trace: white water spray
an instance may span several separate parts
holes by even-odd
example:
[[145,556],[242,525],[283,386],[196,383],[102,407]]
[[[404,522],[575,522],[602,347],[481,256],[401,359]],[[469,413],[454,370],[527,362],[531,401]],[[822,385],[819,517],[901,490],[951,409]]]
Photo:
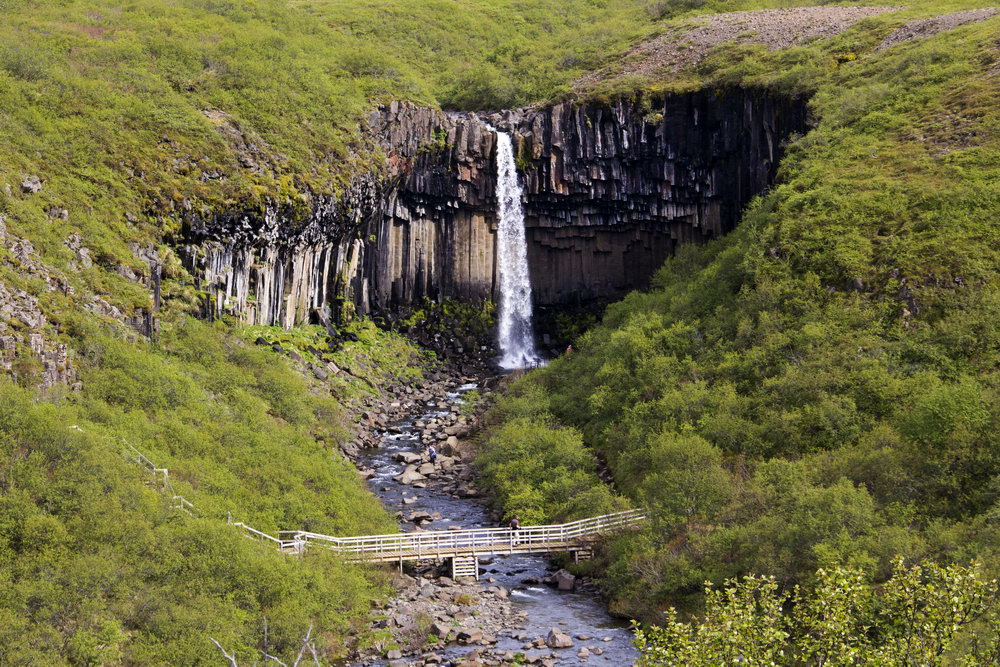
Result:
[[532,322],[532,301],[527,256],[527,250],[522,203],[522,191],[518,179],[510,135],[490,127],[497,135],[497,182],[496,193],[498,204],[497,248],[499,272],[500,300],[498,337],[501,354],[499,365],[506,369],[517,369],[537,364],[541,361],[535,349]]

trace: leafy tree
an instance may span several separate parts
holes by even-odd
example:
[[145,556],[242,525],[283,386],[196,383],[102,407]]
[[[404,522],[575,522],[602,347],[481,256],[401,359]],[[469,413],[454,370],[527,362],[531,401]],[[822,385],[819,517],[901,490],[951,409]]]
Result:
[[[752,576],[728,580],[721,590],[707,585],[705,613],[697,620],[683,622],[674,608],[667,611],[667,620],[662,626],[636,627],[636,645],[642,653],[640,665],[688,665],[697,667],[724,664],[770,665],[884,665],[894,667],[941,664],[945,658],[969,665],[987,664],[997,655],[1000,625],[997,581],[985,577],[978,562],[968,566],[953,565],[945,567],[927,563],[907,567],[897,559],[892,577],[880,587],[866,583],[861,572],[844,567],[818,571],[813,586],[782,594],[773,578]],[[985,623],[990,642],[962,645],[963,635],[976,623]]]
[[665,526],[672,527],[711,515],[729,498],[732,492],[731,478],[722,467],[722,452],[699,435],[663,433],[653,439],[646,448],[632,451],[623,456],[619,474],[624,482],[637,484],[637,498],[642,505],[652,511],[655,518]]

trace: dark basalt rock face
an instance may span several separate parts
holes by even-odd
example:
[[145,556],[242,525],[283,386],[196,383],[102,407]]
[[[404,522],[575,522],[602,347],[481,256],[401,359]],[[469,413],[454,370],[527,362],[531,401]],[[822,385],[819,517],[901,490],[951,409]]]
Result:
[[191,221],[181,254],[213,295],[212,310],[235,312],[248,321],[288,326],[309,318],[311,311],[337,299],[363,313],[386,312],[427,297],[491,298],[498,284],[495,256],[495,136],[484,122],[512,133],[524,187],[530,271],[536,303],[549,306],[613,298],[642,286],[680,243],[705,241],[733,229],[745,204],[772,183],[783,142],[790,134],[806,130],[806,103],[741,90],[672,95],[653,103],[620,101],[610,105],[564,103],[540,110],[516,110],[487,115],[452,114],[395,102],[371,115],[368,128],[387,156],[384,170],[359,177],[343,198],[318,198],[306,220],[292,225],[280,209]]
[[535,114],[503,113],[491,119],[495,126],[515,132],[521,161],[533,167],[524,170],[530,264],[537,301],[542,304],[560,304],[614,297],[643,286],[679,243],[704,241],[732,230],[747,202],[772,184],[783,142],[791,133],[806,130],[805,103],[736,91],[725,94],[706,92],[669,96],[643,110],[641,102],[618,102],[609,107],[562,104]]

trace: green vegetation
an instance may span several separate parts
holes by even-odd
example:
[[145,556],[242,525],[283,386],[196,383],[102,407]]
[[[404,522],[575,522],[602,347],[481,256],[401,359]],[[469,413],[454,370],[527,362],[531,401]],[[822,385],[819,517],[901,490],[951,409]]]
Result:
[[[481,472],[495,494],[502,496],[507,516],[517,515],[526,525],[544,523],[546,519],[589,516],[622,509],[622,504],[598,478],[595,458],[584,448],[579,432],[571,428],[554,426],[545,420],[526,416],[519,416],[504,423],[491,433],[490,446],[477,460]],[[518,400],[528,403],[539,400],[539,396],[525,395]],[[526,404],[521,415],[532,410]]]
[[[342,405],[413,371],[414,348],[364,322],[348,330],[359,339],[329,353],[321,328],[287,332],[198,322],[180,314],[197,312],[200,294],[172,252],[162,245],[181,230],[185,216],[259,211],[274,204],[294,227],[318,194],[338,193],[350,175],[382,164],[357,128],[373,103],[395,99],[476,107],[541,99],[627,42],[648,19],[642,0],[617,6],[575,0],[557,8],[546,2],[290,3],[279,0],[135,2],[4,0],[0,44],[0,235],[29,240],[35,251],[20,256],[0,246],[0,281],[37,299],[48,341],[68,344],[84,390],[50,389],[44,397],[31,390],[45,369],[23,343],[12,366],[22,388],[0,383],[0,662],[7,664],[109,663],[182,664],[218,661],[210,636],[248,663],[256,660],[267,618],[271,653],[287,657],[312,621],[325,658],[336,657],[375,596],[383,594],[381,577],[316,553],[294,560],[247,539],[225,523],[226,515],[269,533],[298,527],[333,533],[385,532],[394,525],[337,451],[350,419]],[[95,296],[128,316],[151,306],[150,290],[124,276],[147,271],[134,252],[134,244],[157,246],[165,262],[163,331],[155,344],[136,340],[119,323],[92,313]],[[170,492],[128,459],[129,444],[170,471]],[[321,388],[297,371],[326,359],[339,368]],[[261,336],[303,359],[297,363],[251,343]],[[173,491],[195,504],[197,517],[171,509]],[[70,235],[79,233],[93,266],[66,244]],[[41,192],[21,192],[23,180],[39,176]],[[26,328],[14,317],[2,323],[18,332]],[[465,321],[472,312],[444,313]],[[443,148],[443,136],[427,149]]]
[[[195,0],[1,1],[0,53],[0,231],[31,242],[34,254],[0,247],[0,281],[38,300],[47,340],[69,344],[84,390],[32,390],[45,367],[21,347],[12,367],[21,386],[0,385],[0,663],[189,663],[218,659],[209,636],[246,661],[257,659],[266,617],[272,653],[287,656],[312,622],[324,657],[336,658],[383,587],[381,576],[316,553],[294,560],[249,540],[223,522],[227,515],[270,533],[292,527],[335,533],[388,531],[392,523],[337,451],[350,420],[343,404],[409,373],[416,352],[397,337],[360,322],[348,331],[359,340],[329,352],[324,328],[289,331],[193,321],[200,294],[165,243],[181,230],[185,216],[279,208],[288,225],[299,225],[315,196],[340,192],[350,175],[382,165],[358,129],[371,105],[394,98],[468,110],[519,105],[565,95],[573,79],[614,59],[628,45],[700,12],[784,6],[785,2],[605,0]],[[921,1],[906,13],[872,19],[836,38],[772,53],[756,47],[725,45],[696,69],[668,82],[614,79],[595,96],[745,86],[814,96],[817,129],[792,144],[782,167],[782,186],[754,204],[736,234],[703,248],[687,248],[664,268],[650,294],[636,294],[609,309],[603,324],[579,338],[577,353],[520,382],[496,408],[480,464],[504,507],[528,522],[643,504],[653,510],[653,528],[613,542],[600,563],[617,611],[653,618],[670,603],[697,610],[702,582],[755,572],[814,587],[846,564],[873,581],[887,580],[895,555],[964,561],[978,554],[988,572],[996,571],[998,385],[998,144],[996,19],[873,55],[874,44],[908,17],[987,4]],[[163,330],[158,342],[139,341],[96,311],[149,309],[150,290],[124,276],[145,270],[135,244],[158,246],[165,263]],[[414,312],[405,326],[488,326],[492,312],[446,304]],[[170,487],[198,507],[197,517],[179,512],[147,472],[126,459],[129,444],[170,470]],[[297,371],[328,359],[342,370],[321,387]],[[299,363],[250,344],[260,336],[297,354]],[[90,251],[91,267],[66,242],[75,232]],[[20,191],[29,175],[42,179],[40,193]],[[3,324],[19,332],[29,327],[10,317]],[[575,338],[579,321],[560,327]],[[426,150],[446,147],[440,133]]]
[[[504,109],[541,101],[568,90],[570,81],[604,63],[613,55],[650,30],[657,13],[648,0],[561,0],[555,3],[544,0],[422,0],[418,2],[383,2],[376,0],[294,0],[293,5],[330,23],[340,35],[354,39],[363,49],[355,57],[361,72],[396,72],[400,79],[408,75],[421,81],[421,91],[427,91],[444,107],[464,109]],[[380,47],[384,44],[393,44],[392,54]]]
[[321,366],[330,361],[344,373],[329,374],[327,379],[331,392],[344,399],[351,399],[378,392],[382,384],[388,381],[419,379],[424,369],[435,363],[434,353],[418,349],[399,334],[379,328],[371,320],[355,320],[339,333],[348,340],[356,339],[344,345],[337,341],[333,341],[325,328],[318,325],[302,325],[290,330],[274,326],[251,326],[240,329],[241,337],[249,343],[262,339],[270,344],[279,346],[283,353],[296,356],[304,362]]
[[[778,585],[815,588],[820,568],[851,567],[875,582],[888,579],[895,556],[961,563],[977,556],[991,577],[1000,569],[996,521],[1000,464],[995,435],[1000,425],[1000,227],[1000,109],[997,105],[997,18],[876,53],[872,48],[890,27],[881,19],[813,49],[829,67],[809,69],[815,129],[791,142],[780,168],[780,185],[751,204],[735,233],[705,246],[684,248],[661,269],[649,293],[635,293],[608,308],[602,323],[578,339],[575,352],[520,380],[493,410],[493,430],[484,440],[482,466],[503,507],[543,519],[583,515],[552,490],[594,479],[606,467],[612,493],[652,511],[651,527],[609,543],[599,567],[615,611],[653,622],[671,604],[686,612],[701,610],[703,581],[719,582],[751,573],[774,577]],[[751,54],[713,67],[722,82],[765,85],[766,72],[794,53]],[[852,42],[857,58],[838,63],[829,54]]]
[[452,343],[468,352],[479,351],[480,346],[491,350],[494,344],[496,321],[496,306],[491,300],[475,301],[464,301],[449,297],[433,300],[425,296],[422,302],[403,309],[401,313],[383,324],[408,335],[411,338],[432,349],[441,349]]
[[[336,449],[346,436],[342,406],[328,394],[314,393],[290,366],[270,350],[244,345],[229,326],[180,317],[166,321],[158,345],[125,340],[96,327],[81,331],[79,356],[85,390],[40,403],[32,392],[0,383],[0,439],[4,464],[0,469],[0,619],[0,663],[17,664],[97,663],[188,664],[214,661],[210,636],[241,657],[255,660],[267,618],[272,652],[294,655],[311,621],[316,624],[319,648],[329,657],[339,656],[375,597],[384,594],[382,576],[317,552],[296,559],[250,539],[226,523],[227,515],[273,535],[279,530],[301,528],[337,534],[363,534],[391,530],[392,522]],[[172,509],[172,495],[162,489],[162,479],[131,461],[130,445],[169,471],[170,489],[194,504],[196,517]]]
[[[924,564],[906,568],[897,560],[892,577],[881,587],[866,585],[861,571],[842,568],[817,572],[815,587],[807,593],[798,589],[791,595],[779,593],[775,578],[756,577],[727,581],[723,589],[706,588],[706,612],[698,624],[679,621],[675,610],[670,610],[665,625],[651,629],[637,628],[636,646],[642,651],[641,666],[670,665],[705,667],[728,664],[771,665],[813,665],[854,664],[887,666],[954,664],[975,666],[996,664],[1000,656],[1000,608],[997,603],[997,581],[984,579],[978,566],[967,567]],[[972,630],[988,628],[993,641],[976,642]]]

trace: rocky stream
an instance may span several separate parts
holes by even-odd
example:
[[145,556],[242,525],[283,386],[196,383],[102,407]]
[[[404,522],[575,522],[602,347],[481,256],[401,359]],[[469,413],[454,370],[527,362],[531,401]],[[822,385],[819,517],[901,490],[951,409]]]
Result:
[[[407,563],[393,581],[397,595],[382,609],[373,611],[373,628],[393,637],[358,657],[354,665],[388,665],[395,667],[426,665],[454,665],[463,667],[515,664],[555,665],[559,664],[632,665],[637,657],[627,623],[610,617],[593,584],[556,567],[542,554],[480,559],[480,581],[467,578],[452,579],[448,562]],[[404,531],[435,530],[498,526],[498,519],[481,499],[465,439],[473,428],[474,418],[463,410],[463,395],[474,389],[482,393],[497,385],[497,377],[456,373],[433,374],[430,380],[400,385],[366,413],[370,426],[365,447],[357,449],[352,457],[386,507],[397,515]],[[440,454],[435,465],[427,462],[424,455],[427,445],[434,442]]]

